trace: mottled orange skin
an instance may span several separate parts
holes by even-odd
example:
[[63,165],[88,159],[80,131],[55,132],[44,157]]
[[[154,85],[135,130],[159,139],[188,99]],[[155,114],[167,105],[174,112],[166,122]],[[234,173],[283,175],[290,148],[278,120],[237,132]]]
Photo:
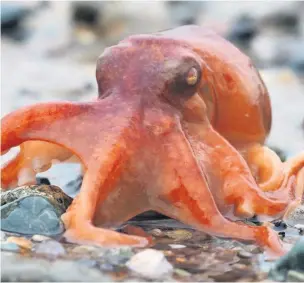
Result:
[[[285,165],[279,160],[275,153],[262,145],[271,127],[271,109],[268,93],[258,73],[247,57],[231,44],[211,31],[195,26],[186,26],[154,34],[131,36],[117,45],[106,49],[98,60],[96,76],[100,94],[96,101],[85,103],[63,102],[38,104],[15,111],[2,119],[2,153],[14,146],[22,145],[20,155],[2,169],[2,187],[7,188],[18,179],[18,172],[10,169],[25,166],[32,170],[29,160],[37,158],[44,147],[48,149],[42,166],[49,167],[53,158],[66,162],[73,154],[82,162],[85,172],[81,191],[63,217],[66,228],[65,236],[69,241],[105,245],[118,245],[123,244],[141,246],[148,244],[148,238],[118,233],[108,229],[116,226],[136,215],[148,210],[154,210],[179,220],[213,235],[254,241],[278,254],[282,254],[284,250],[276,233],[266,226],[255,227],[231,221],[231,216],[248,217],[255,215],[282,216],[290,204],[302,198],[303,184],[298,176],[304,165],[304,155]],[[184,82],[187,73],[193,66],[199,72],[198,81],[193,87]]]

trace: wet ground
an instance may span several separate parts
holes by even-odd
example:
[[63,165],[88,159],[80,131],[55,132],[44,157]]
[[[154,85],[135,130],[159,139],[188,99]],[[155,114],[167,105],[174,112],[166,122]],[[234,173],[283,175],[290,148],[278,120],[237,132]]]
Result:
[[[77,281],[105,281],[109,280],[128,281],[136,280],[145,281],[157,280],[178,281],[262,281],[267,279],[267,274],[272,263],[267,263],[258,247],[231,240],[217,239],[183,226],[174,220],[153,220],[130,223],[142,227],[157,241],[152,250],[160,251],[142,255],[139,259],[134,259],[135,254],[140,253],[142,249],[108,249],[75,245],[66,243],[59,238],[52,240],[40,236],[28,237],[28,241],[10,237],[11,233],[1,234],[2,264],[2,280],[15,281]],[[166,19],[168,15],[163,6],[154,6],[150,13],[149,21],[138,17],[142,24],[119,20],[119,12],[112,20],[106,19],[107,25],[112,27],[110,31],[102,31],[106,38],[100,40],[96,34],[80,28],[71,29],[71,23],[65,20],[70,17],[68,3],[50,5],[50,7],[40,8],[25,21],[28,34],[25,41],[18,41],[9,37],[2,37],[1,50],[1,117],[20,107],[38,102],[60,100],[85,101],[96,97],[95,66],[96,59],[108,42],[114,42],[125,25],[131,30],[133,26],[158,30],[170,25]],[[277,64],[277,47],[280,43],[274,33],[262,30],[249,47],[241,46],[251,54],[261,68],[261,74],[270,92],[273,109],[273,126],[267,144],[282,152],[283,157],[290,157],[304,149],[304,99],[303,74],[289,64]],[[57,165],[39,176],[48,177],[51,183],[62,188],[72,197],[76,196],[80,181],[70,184],[79,177],[80,169],[79,165]],[[228,30],[232,25],[233,19],[238,16],[231,7],[207,4],[202,13],[197,15],[199,23],[213,23],[221,30]],[[284,47],[303,41],[303,17],[299,18],[300,36],[296,37],[290,30],[284,32]],[[244,11],[252,11],[258,18],[270,10],[277,11],[265,4],[265,8],[251,3],[252,7],[239,4],[239,15]],[[172,21],[187,22],[190,11],[176,7]],[[289,227],[285,232],[285,241],[293,243],[301,236],[298,229]],[[147,256],[155,261],[151,264],[146,264],[145,260]],[[153,17],[157,13],[161,18],[154,24]],[[8,159],[14,151],[3,157],[2,162]],[[146,270],[142,267],[152,265],[153,270]],[[127,9],[130,15],[139,9]],[[297,8],[290,8],[291,13],[297,14]],[[110,12],[111,8],[103,8]],[[282,16],[273,17],[283,19]]]

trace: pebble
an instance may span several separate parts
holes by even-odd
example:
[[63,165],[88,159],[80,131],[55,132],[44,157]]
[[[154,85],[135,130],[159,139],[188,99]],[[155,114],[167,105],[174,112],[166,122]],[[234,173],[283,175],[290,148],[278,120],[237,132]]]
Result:
[[152,236],[159,237],[163,236],[164,235],[163,231],[159,230],[161,229],[156,228],[156,229],[151,230],[151,232],[150,232]]
[[20,247],[15,243],[5,242],[1,242],[1,250],[6,251],[14,252],[18,252],[20,251]]
[[296,270],[290,270],[287,275],[287,281],[292,282],[304,282],[304,273],[295,271]]
[[74,248],[72,250],[73,253],[82,254],[90,253],[98,251],[99,248],[92,246],[84,245],[80,245],[82,246],[77,246]]
[[173,249],[181,249],[187,247],[185,245],[173,244],[169,244],[169,246]]
[[116,266],[123,265],[134,255],[134,254],[131,247],[120,247],[118,248],[111,248],[102,250],[101,255],[100,253],[101,258],[112,265],[118,265]]
[[299,206],[293,211],[288,215],[288,219],[286,219],[286,223],[291,226],[300,225],[304,226],[304,205],[300,205],[302,206]]
[[113,280],[111,277],[98,270],[73,261],[63,260],[50,261],[42,258],[27,258],[14,255],[15,256],[8,256],[2,257],[1,268],[1,280],[4,282],[76,282],[112,282]]
[[1,231],[0,232],[0,240],[3,241],[6,239],[6,236],[5,232]]
[[249,252],[253,254],[258,254],[262,252],[261,248],[255,245],[245,245],[244,248],[247,252]]
[[166,236],[174,240],[175,241],[180,241],[187,240],[192,238],[192,232],[191,232],[187,230],[181,229],[176,229],[178,230],[168,231],[164,232]]
[[33,235],[32,238],[32,240],[36,242],[41,242],[49,240],[50,240],[52,239],[48,237],[43,235],[35,234],[37,235]]
[[35,185],[33,186],[26,186],[20,187],[1,193],[1,228],[2,230],[14,233],[30,235],[38,234],[45,235],[57,235],[64,232],[64,226],[60,218],[70,204],[72,199],[63,192],[59,187],[44,185]]
[[8,242],[17,244],[19,247],[30,250],[31,249],[33,245],[31,241],[25,238],[21,237],[16,237],[12,236],[8,238],[7,241]]
[[252,253],[242,250],[238,252],[238,256],[241,258],[247,259],[252,257]]
[[63,246],[58,242],[51,240],[49,240],[35,245],[35,246],[34,250],[36,254],[44,254],[53,257],[57,257],[65,254],[65,250]]
[[180,269],[176,268],[175,270],[174,268],[174,273],[177,275],[184,277],[188,277],[191,276],[191,273],[188,272],[182,269]]
[[162,252],[155,250],[151,249],[147,249],[140,252],[133,256],[126,264],[129,269],[145,277],[151,279],[159,279],[171,274],[173,272],[173,268],[171,264],[167,260]]

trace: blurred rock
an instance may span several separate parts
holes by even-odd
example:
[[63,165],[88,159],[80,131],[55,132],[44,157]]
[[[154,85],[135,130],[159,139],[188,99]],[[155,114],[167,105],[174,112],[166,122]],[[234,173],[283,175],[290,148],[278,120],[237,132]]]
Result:
[[200,1],[168,1],[166,3],[170,19],[171,19],[171,27],[181,26],[182,25],[188,25],[197,24],[198,18],[202,12],[204,6],[204,2]]
[[100,253],[99,252],[99,257],[101,258],[103,263],[107,263],[116,266],[123,266],[134,254],[131,247],[125,246],[127,247],[109,248],[102,249]]
[[48,178],[42,177],[38,177],[36,178],[37,184],[38,185],[51,185],[51,184]]
[[15,243],[5,242],[1,242],[1,250],[4,251],[14,252],[18,252],[20,251],[20,247]]
[[61,234],[64,230],[64,226],[60,219],[60,217],[66,210],[71,203],[72,199],[68,196],[64,194],[60,188],[55,186],[39,185],[32,186],[26,186],[7,191],[1,194],[1,230],[28,235],[38,234],[47,235],[56,235]]
[[304,282],[304,272],[299,272],[292,270],[290,270],[287,275],[287,281],[290,282]]
[[12,2],[2,1],[1,4],[1,34],[5,36],[8,36],[16,40],[24,40],[26,37],[26,30],[24,26],[24,21],[26,17],[30,14],[30,9],[21,3],[16,3]]
[[147,249],[140,252],[133,256],[126,264],[129,269],[139,274],[144,277],[152,279],[158,279],[165,278],[173,272],[173,268],[171,264],[167,261],[164,255],[161,251],[151,249]]
[[287,33],[292,34],[290,33],[298,34],[300,31],[300,26],[301,22],[300,21],[300,9],[297,9],[295,5],[293,10],[292,8],[288,9],[273,11],[273,12],[266,15],[260,19],[260,21],[261,25],[265,28],[271,28],[276,30],[282,33]]
[[[103,1],[99,2],[89,1],[76,1],[71,3],[72,19],[74,31],[88,29],[92,31],[97,36],[95,40],[103,42],[107,46],[115,44],[123,38],[132,34],[145,33],[154,32],[168,27],[167,11],[164,2],[139,2],[135,3],[122,1]],[[141,12],[145,10],[145,14]]]
[[43,235],[35,234],[37,235],[33,235],[32,238],[32,240],[35,242],[41,242],[46,241],[52,239],[48,237]]
[[12,237],[8,237],[7,242],[10,243],[14,243],[18,245],[19,247],[30,250],[31,249],[33,245],[31,241],[22,237],[18,237],[10,236]]
[[288,280],[288,274],[290,270],[295,271],[300,273],[304,276],[304,267],[303,263],[304,259],[304,237],[301,237],[287,254],[282,257],[278,260],[270,271],[269,273],[269,277],[274,280],[279,281],[284,281]]
[[254,39],[258,32],[258,26],[256,20],[248,14],[244,14],[239,17],[233,22],[227,35],[226,38],[230,41],[243,49],[248,49],[250,46],[251,41]]
[[287,224],[291,226],[296,226],[294,225],[300,224],[304,225],[304,205],[300,205],[302,206],[299,206],[293,211],[289,214],[287,219],[285,220]]
[[35,245],[34,250],[35,253],[40,255],[44,255],[50,258],[56,258],[56,257],[64,255],[66,253],[64,248],[59,242],[51,240],[49,240]]
[[64,260],[49,261],[41,258],[38,259],[34,258],[29,258],[13,255],[2,255],[1,270],[1,280],[4,282],[71,282],[111,282],[112,278],[98,270],[93,268],[90,268],[82,264],[76,262]]
[[1,231],[0,232],[0,241],[4,241],[6,238],[6,236],[5,232]]

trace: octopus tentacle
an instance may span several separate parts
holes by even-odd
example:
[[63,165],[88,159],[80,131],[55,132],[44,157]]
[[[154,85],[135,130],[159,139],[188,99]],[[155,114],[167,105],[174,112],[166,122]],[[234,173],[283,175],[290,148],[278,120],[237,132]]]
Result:
[[203,162],[200,162],[201,167],[212,172],[222,183],[220,186],[213,186],[212,190],[220,190],[220,192],[214,192],[215,195],[220,195],[224,199],[226,204],[233,204],[235,207],[235,213],[239,216],[251,217],[256,214],[263,214],[273,216],[277,215],[283,212],[288,205],[289,200],[278,198],[279,199],[270,198],[262,191],[261,191],[256,183],[246,162],[238,151],[234,148],[220,135],[209,125],[202,129],[197,129],[197,125],[188,125],[186,130],[190,136],[193,130],[196,134],[191,139],[191,144],[194,149],[197,156],[203,156]]
[[28,141],[20,144],[20,152],[13,158],[6,163],[1,169],[1,187],[5,190],[12,187],[35,184],[36,182],[36,176],[39,172],[43,172],[47,170],[52,166],[52,162],[56,160],[62,162],[77,162],[77,159],[72,160],[73,153],[65,148],[61,146],[51,143],[39,141]]
[[166,147],[167,157],[167,167],[172,169],[171,176],[167,175],[164,178],[164,187],[169,188],[161,195],[161,199],[167,203],[165,205],[160,202],[156,209],[160,212],[186,223],[192,225],[198,229],[211,234],[223,237],[232,237],[245,240],[255,241],[265,248],[270,250],[280,255],[284,253],[284,249],[276,233],[268,227],[262,226],[252,226],[230,221],[223,216],[218,209],[214,199],[204,175],[195,159],[189,143],[183,133],[174,133],[167,137],[167,141],[170,146]]
[[[93,153],[89,163],[88,168],[84,176],[83,183],[79,194],[67,211],[62,217],[67,230],[64,235],[70,242],[99,244],[104,245],[122,245],[143,246],[147,245],[149,241],[143,237],[124,235],[117,232],[100,228],[94,227],[93,221],[96,210],[101,206],[115,189],[123,169],[123,164],[131,158],[138,143],[134,134],[134,129],[131,124],[121,133],[113,133],[109,138],[104,140],[98,144]],[[132,140],[129,139],[132,132]],[[130,211],[133,208],[129,207]]]
[[[91,139],[88,135],[88,131],[93,133],[96,129],[94,123],[94,117],[96,117],[96,107],[91,103],[52,102],[54,103],[42,103],[20,109],[4,117],[1,122],[2,130],[1,154],[6,151],[15,146],[17,146],[26,141],[35,140],[45,141],[61,145],[68,149],[73,151],[81,158],[84,163],[88,161],[86,157],[89,157],[92,150],[92,144]],[[78,139],[74,140],[77,135]]]
[[277,154],[272,150],[266,146],[263,146],[259,144],[252,146],[246,151],[245,158],[251,171],[253,174],[259,186],[262,191],[272,191],[278,189],[281,185],[284,179],[284,167],[282,162]]

